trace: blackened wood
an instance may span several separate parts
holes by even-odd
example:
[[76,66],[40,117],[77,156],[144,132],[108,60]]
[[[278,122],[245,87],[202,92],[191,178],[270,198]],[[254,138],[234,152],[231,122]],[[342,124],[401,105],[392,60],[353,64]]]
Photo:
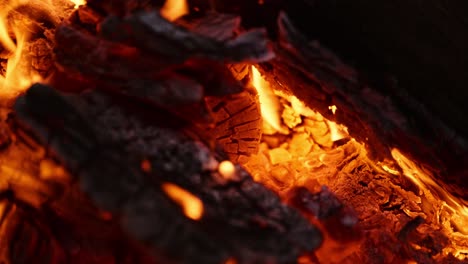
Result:
[[182,18],[174,22],[183,26],[188,29],[192,32],[221,41],[226,41],[233,37],[235,33],[239,31],[241,22],[241,18],[235,15],[218,13],[214,12],[211,12],[206,14],[200,18]]
[[62,24],[57,29],[55,35],[55,54],[59,66],[71,73],[88,75],[97,78],[125,79],[138,78],[148,78],[171,65],[169,62],[159,60],[147,54],[143,54],[136,48],[121,44],[106,41],[95,36],[84,30],[77,29],[67,24]]
[[[388,97],[382,94],[360,78],[358,72],[344,63],[335,55],[317,42],[310,41],[302,34],[296,28],[283,13],[279,19],[279,31],[280,35],[279,44],[275,46],[276,59],[260,65],[260,68],[267,79],[278,89],[283,90],[295,95],[309,106],[317,110],[329,119],[337,121],[347,126],[351,135],[360,141],[366,142],[375,157],[380,158],[388,157],[390,148],[397,147],[417,159],[429,164],[440,171],[440,177],[449,182],[453,179],[448,176],[453,173],[464,173],[459,167],[450,167],[453,161],[463,157],[468,145],[464,139],[427,111],[425,107],[403,92],[394,97]],[[328,108],[332,105],[336,105],[338,109],[335,115]],[[458,177],[457,185],[466,186],[462,181],[463,177]],[[412,114],[408,115],[409,108]]]
[[225,41],[217,41],[198,34],[193,33],[166,20],[155,11],[151,12],[138,12],[128,16],[123,19],[116,17],[109,17],[104,21],[100,27],[102,36],[114,41],[124,42],[140,48],[162,58],[169,58],[175,63],[180,63],[191,57],[196,57],[207,58],[215,60],[220,60],[224,62],[244,62],[246,61],[257,62],[265,61],[272,58],[273,54],[267,45],[266,32],[261,29],[256,29],[242,34],[233,39]]
[[[102,211],[96,208],[70,179],[64,170],[47,155],[45,150],[27,133],[17,128],[14,123],[1,120],[0,127],[2,134],[7,134],[10,142],[0,150],[0,238],[0,261],[7,263],[68,263],[73,264],[86,263],[95,264],[111,261],[126,263],[151,263],[146,253],[131,243],[114,219],[103,216]],[[6,109],[1,109],[3,120]]]
[[[47,87],[36,85],[17,101],[15,108],[18,123],[41,139],[79,180],[84,191],[101,207],[121,217],[124,228],[134,237],[150,246],[157,255],[164,254],[185,263],[219,263],[233,257],[240,263],[265,263],[270,260],[280,263],[292,263],[302,252],[313,250],[321,243],[320,232],[296,211],[281,203],[277,196],[256,182],[241,168],[237,167],[233,180],[223,180],[213,165],[217,161],[210,150],[201,143],[181,134],[181,130],[149,123],[136,116],[127,108],[117,105],[105,94],[94,92],[77,96],[65,97]],[[204,202],[204,215],[199,221],[191,221],[183,215],[179,207],[162,192],[159,187],[162,182],[172,182],[198,196]],[[139,166],[144,159],[151,163],[151,171],[145,173]]]
[[[382,71],[396,75],[399,85],[420,102],[424,104],[431,112],[465,137],[468,137],[468,128],[463,125],[468,108],[464,106],[468,95],[465,88],[468,83],[468,79],[465,73],[468,68],[468,53],[465,48],[468,44],[467,29],[468,20],[466,14],[468,3],[460,0],[448,1],[438,0],[409,2],[400,0],[377,3],[372,1],[362,0],[351,3],[346,1],[314,1],[304,0],[289,4],[287,0],[284,3],[294,20],[298,21],[298,26],[310,36],[321,39],[328,46],[338,52],[344,57],[369,70],[370,78],[378,81]],[[383,92],[391,92],[382,87],[377,88]]]
[[[217,121],[210,115],[202,96],[222,96],[239,93],[244,89],[242,84],[234,78],[224,63],[228,61],[262,61],[273,55],[261,30],[251,31],[235,38],[235,33],[239,31],[240,19],[236,16],[213,13],[209,17],[194,21],[180,21],[186,28],[171,24],[154,11],[145,13],[141,12],[129,15],[125,20],[115,17],[110,17],[99,26],[104,35],[114,32],[118,36],[106,36],[112,40],[105,40],[95,35],[89,24],[101,20],[101,16],[88,6],[79,9],[69,21],[58,28],[55,35],[55,53],[60,70],[67,75],[74,74],[79,78],[85,78],[98,84],[97,87],[114,92],[167,109],[181,117],[189,119],[194,122],[208,123]],[[133,30],[116,31],[123,26],[127,28],[137,27]],[[157,24],[147,24],[143,18],[148,18]],[[126,44],[116,43],[114,37]],[[151,43],[149,50],[145,43]],[[142,43],[142,38],[146,38]]]

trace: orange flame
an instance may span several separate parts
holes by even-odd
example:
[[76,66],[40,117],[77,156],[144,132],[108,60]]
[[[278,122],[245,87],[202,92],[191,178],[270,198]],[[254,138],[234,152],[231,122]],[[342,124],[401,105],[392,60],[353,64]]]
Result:
[[193,220],[198,220],[203,216],[204,207],[202,201],[197,197],[192,194],[186,190],[174,184],[170,183],[163,183],[162,186],[163,191],[175,202],[181,206],[185,215],[189,218]]
[[330,130],[330,140],[334,142],[347,137],[348,136],[347,129],[346,127],[340,124],[335,123],[337,122],[329,121],[327,119],[327,123]]
[[280,103],[269,84],[261,75],[257,68],[253,65],[251,69],[252,73],[252,83],[256,90],[258,94],[259,103],[262,116],[265,121],[276,130],[280,132],[284,132],[285,130],[281,124],[280,108]]
[[446,253],[451,253],[455,256],[462,259],[468,254],[468,202],[453,195],[446,190],[439,184],[434,179],[432,174],[406,157],[397,149],[392,149],[391,154],[402,170],[404,175],[410,179],[415,184],[419,187],[420,193],[428,202],[431,206],[441,205],[439,210],[435,210],[437,215],[436,216],[439,220],[445,230],[446,234],[454,240],[464,241],[463,246],[458,243],[453,245],[453,248],[444,249]]
[[17,8],[30,2],[26,0],[17,0],[15,1],[11,1],[4,5],[0,13],[0,44],[11,54],[8,59],[5,76],[0,77],[0,96],[4,96],[9,97],[14,96],[28,87],[33,81],[38,80],[38,76],[31,76],[25,73],[25,69],[23,65],[28,65],[28,61],[25,61],[24,54],[26,43],[29,39],[30,35],[27,26],[26,27],[27,22],[20,19],[13,21],[8,19],[11,13]]
[[189,10],[188,5],[186,0],[167,0],[164,5],[160,11],[162,16],[168,20],[173,21],[179,18],[184,15],[189,13]]

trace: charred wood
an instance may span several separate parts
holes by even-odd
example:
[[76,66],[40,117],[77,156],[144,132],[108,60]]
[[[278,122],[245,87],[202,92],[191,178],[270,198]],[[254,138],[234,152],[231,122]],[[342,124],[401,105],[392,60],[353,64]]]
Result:
[[[366,142],[375,157],[380,158],[388,157],[390,148],[397,147],[420,161],[431,165],[440,172],[440,177],[449,182],[453,180],[449,175],[465,173],[458,167],[450,167],[454,160],[463,159],[467,144],[466,140],[447,127],[444,123],[429,114],[425,107],[404,93],[400,93],[398,97],[389,97],[381,94],[360,78],[358,72],[344,63],[335,55],[317,42],[310,41],[293,26],[287,16],[282,14],[279,19],[279,44],[275,46],[276,59],[259,65],[265,77],[278,89],[294,95],[305,102],[310,107],[317,110],[330,120],[334,120],[347,126],[351,135],[362,142]],[[401,105],[406,105],[412,109],[414,116],[409,118],[406,109]],[[332,105],[337,106],[338,110],[334,115],[328,108]],[[466,186],[462,181],[462,176],[455,183],[460,186]],[[422,123],[426,129],[421,130]],[[442,156],[438,153],[448,153]]]
[[[123,19],[116,17],[109,17],[101,24],[101,35],[111,40],[126,43],[139,48],[152,54],[170,60],[175,63],[181,63],[187,59],[193,57],[206,58],[226,62],[258,62],[265,61],[272,58],[273,54],[267,45],[266,32],[260,29],[256,29],[242,34],[233,39],[225,41],[219,41],[200,35],[193,33],[173,24],[162,17],[156,12],[138,12]],[[232,31],[231,24],[227,24],[227,29]]]
[[[252,180],[250,176],[238,166],[233,180],[223,181],[213,165],[217,162],[211,151],[202,144],[169,127],[144,122],[129,110],[115,104],[111,98],[99,92],[93,92],[77,96],[63,96],[47,87],[36,85],[17,101],[15,108],[18,124],[34,134],[55,153],[56,157],[78,178],[84,191],[100,206],[120,217],[125,230],[131,235],[150,246],[157,255],[164,254],[183,262],[200,261],[204,263],[219,263],[232,257],[241,263],[261,263],[269,259],[279,263],[289,263],[306,251],[313,250],[321,243],[320,232],[296,211],[282,204],[277,196]],[[172,182],[198,196],[204,203],[204,215],[199,221],[193,221],[185,217],[178,206],[159,189],[163,182]],[[151,172],[141,171],[140,165],[144,159],[151,163]],[[44,100],[49,107],[43,105]],[[93,124],[86,120],[94,120]]]

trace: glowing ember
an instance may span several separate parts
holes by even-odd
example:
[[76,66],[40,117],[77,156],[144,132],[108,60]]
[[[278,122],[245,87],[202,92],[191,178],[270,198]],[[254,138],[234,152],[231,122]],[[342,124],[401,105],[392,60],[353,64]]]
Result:
[[86,5],[86,1],[84,0],[70,0],[74,5],[75,3],[75,8],[76,10],[79,6]]
[[399,175],[399,174],[398,170],[396,170],[387,165],[382,165],[382,169],[387,172],[394,175]]
[[[442,259],[446,256],[451,255],[463,260],[468,254],[468,203],[452,195],[442,187],[436,183],[431,174],[404,156],[396,148],[391,153],[397,164],[381,164],[369,159],[365,146],[349,136],[346,126],[328,120],[308,107],[296,97],[272,89],[256,68],[252,67],[252,82],[258,92],[262,115],[269,125],[287,136],[271,133],[271,128],[264,126],[264,136],[260,144],[258,153],[251,156],[244,166],[252,175],[256,181],[260,182],[278,193],[284,200],[288,200],[296,188],[301,187],[316,191],[323,185],[330,186],[330,190],[335,191],[343,197],[350,200],[349,205],[358,206],[363,203],[358,212],[363,219],[373,219],[373,213],[369,214],[371,208],[385,207],[392,203],[392,195],[401,196],[405,202],[400,205],[401,211],[393,212],[388,224],[379,231],[390,230],[400,219],[422,217],[425,221],[424,230],[438,230],[442,227],[444,234],[451,240],[434,259]],[[325,263],[343,263],[346,257],[356,253],[358,246],[345,253],[343,249],[343,243],[339,241],[328,241],[316,252],[316,256]],[[420,194],[400,188],[400,170],[420,188]],[[428,250],[425,245],[412,243],[412,247],[418,251]],[[363,175],[369,175],[369,182],[363,179],[361,185],[355,185],[355,181]],[[328,109],[335,115],[338,108],[332,104]],[[383,213],[374,219],[386,219],[387,215]],[[339,144],[333,143],[343,139],[348,139]],[[356,254],[366,254],[364,251]],[[394,234],[398,230],[389,232]],[[354,193],[360,193],[357,197]],[[427,231],[421,231],[424,235]],[[370,196],[374,197],[371,202]]]
[[222,176],[226,179],[231,179],[234,175],[236,171],[234,164],[230,161],[226,160],[224,161],[222,161],[219,165],[219,171]]
[[163,191],[175,202],[181,206],[185,215],[189,218],[193,220],[198,220],[202,217],[204,208],[202,201],[200,199],[184,189],[176,185],[169,183],[164,183],[162,186]]
[[234,258],[230,258],[223,264],[237,264],[237,262]]
[[162,16],[168,20],[173,21],[184,15],[189,13],[189,10],[188,5],[186,0],[167,0],[164,5],[160,11]]
[[398,149],[393,149],[391,153],[395,160],[403,171],[403,174],[411,180],[420,188],[420,195],[425,197],[427,201],[427,206],[433,207],[436,212],[436,218],[439,219],[440,223],[445,229],[446,234],[454,240],[458,240],[461,238],[465,242],[462,248],[459,243],[452,248],[445,249],[446,253],[453,253],[456,257],[463,258],[468,254],[468,202],[456,197],[443,188],[440,184],[435,181],[431,173],[415,163],[402,154]]
[[142,170],[147,173],[151,172],[152,168],[150,161],[148,159],[144,159],[141,163],[140,165]]
[[337,110],[337,107],[334,105],[330,106],[327,108],[332,111],[333,114],[335,114]]

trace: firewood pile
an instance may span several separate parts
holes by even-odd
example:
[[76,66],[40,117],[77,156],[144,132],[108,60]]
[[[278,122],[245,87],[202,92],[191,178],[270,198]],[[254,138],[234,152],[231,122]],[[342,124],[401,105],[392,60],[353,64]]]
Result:
[[[0,263],[332,263],[420,261],[424,263],[461,262],[451,254],[444,255],[443,249],[451,245],[448,236],[436,227],[435,213],[428,213],[411,183],[403,178],[393,179],[370,159],[385,161],[392,158],[391,147],[399,147],[413,158],[431,162],[443,174],[446,168],[435,152],[437,147],[423,145],[431,136],[416,139],[420,134],[412,129],[403,113],[391,101],[360,82],[357,72],[343,63],[332,53],[315,42],[308,42],[285,13],[279,14],[277,21],[277,39],[271,38],[263,28],[244,28],[238,15],[207,10],[171,21],[160,12],[160,5],[144,0],[90,0],[76,9],[68,2],[59,14],[44,11],[33,13],[46,20],[33,24],[34,32],[25,55],[30,63],[28,74],[38,75],[43,79],[12,99],[2,101],[0,135]],[[278,148],[283,143],[290,147],[312,127],[295,127],[305,119],[296,115],[298,122],[288,126],[288,133],[265,133],[257,92],[252,85],[251,66],[255,66],[275,90],[287,97],[293,95],[303,101],[306,106],[323,114],[310,122],[322,126],[323,117],[346,125],[349,135],[337,141],[321,141],[316,137],[306,153],[301,140],[290,159],[271,160],[271,142]],[[320,164],[312,172],[319,176],[295,185],[295,176],[284,175],[301,154]],[[351,136],[366,144],[368,156]],[[434,128],[444,127],[444,138],[451,132],[436,121]],[[9,52],[0,52],[0,59],[8,60]],[[369,205],[357,192],[373,199]],[[323,162],[323,157],[337,159],[331,162]],[[265,170],[273,164],[279,171]],[[38,21],[34,16],[28,15],[28,21]],[[337,112],[330,110],[331,104],[338,108]],[[32,10],[45,10],[41,5]],[[319,152],[309,155],[313,148]],[[282,122],[289,124],[284,115]]]

